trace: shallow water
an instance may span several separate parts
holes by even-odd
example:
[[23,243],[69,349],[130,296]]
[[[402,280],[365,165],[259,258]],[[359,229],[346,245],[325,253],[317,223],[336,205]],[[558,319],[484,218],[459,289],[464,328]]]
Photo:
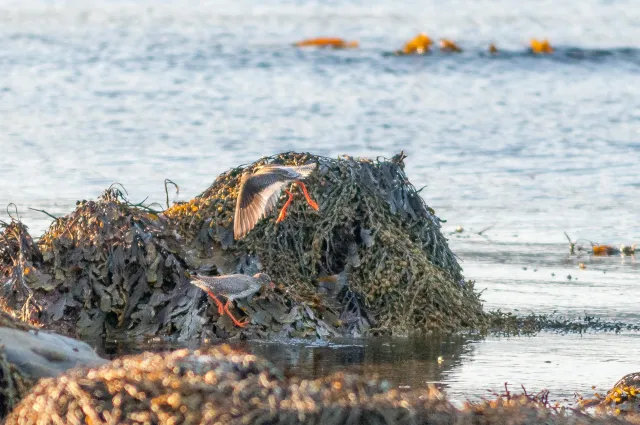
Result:
[[[270,1],[257,6],[247,1],[224,2],[88,1],[0,0],[0,206],[14,201],[34,236],[43,232],[51,220],[45,215],[26,208],[44,209],[55,215],[70,213],[78,199],[94,198],[115,180],[125,185],[132,199],[164,202],[163,179],[170,178],[181,186],[180,201],[201,193],[224,169],[284,150],[306,150],[320,155],[389,156],[405,149],[408,176],[439,216],[468,278],[476,280],[488,308],[580,316],[586,313],[639,325],[638,264],[634,258],[569,258],[564,230],[573,238],[615,244],[639,241],[640,179],[638,172],[640,153],[640,11],[629,1],[457,1],[396,2]],[[637,371],[638,335],[597,333],[580,336],[548,334],[523,338],[459,338],[444,342],[427,340],[351,341],[319,346],[300,343],[251,342],[249,348],[308,377],[343,368],[382,375],[399,385],[419,386],[429,382],[442,382],[457,400],[485,394],[485,388],[500,389],[505,381],[535,390],[547,387],[559,398],[570,397],[574,390],[588,391],[591,385],[609,386],[625,373]],[[465,50],[461,55],[434,54],[422,57],[396,57],[387,55],[419,31],[456,40]],[[360,40],[360,50],[294,50],[289,43],[319,34]],[[549,38],[558,50],[552,57],[535,57],[524,53],[529,37]],[[492,40],[503,52],[495,58],[484,53]],[[462,235],[453,232],[457,224],[466,228]]]

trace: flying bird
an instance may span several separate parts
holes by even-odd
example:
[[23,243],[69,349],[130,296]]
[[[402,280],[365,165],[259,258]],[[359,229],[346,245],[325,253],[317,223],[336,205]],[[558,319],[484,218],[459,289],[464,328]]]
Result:
[[[275,206],[284,187],[292,183],[299,186],[302,190],[307,201],[314,210],[319,210],[317,203],[309,196],[306,186],[300,181],[310,175],[316,169],[317,164],[312,163],[300,166],[266,165],[257,168],[253,174],[247,173],[243,174],[241,179],[239,193],[236,204],[234,220],[234,236],[236,240],[243,238],[248,232],[254,228],[258,220],[268,215]],[[279,213],[276,223],[283,221],[286,216],[286,211],[293,199],[293,195],[289,190],[285,190],[289,197]]]

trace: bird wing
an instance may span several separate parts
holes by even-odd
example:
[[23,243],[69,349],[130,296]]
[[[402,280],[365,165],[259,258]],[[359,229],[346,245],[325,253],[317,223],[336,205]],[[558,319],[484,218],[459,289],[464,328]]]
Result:
[[221,294],[228,297],[229,295],[233,296],[243,292],[249,289],[251,285],[252,277],[247,275],[239,274],[234,274],[232,275],[228,275],[220,276],[216,286],[217,291]]
[[292,170],[299,174],[302,178],[306,178],[308,176],[317,168],[317,164],[315,163],[311,163],[299,166],[294,166],[290,167]]
[[262,166],[256,173],[275,173],[287,175],[290,179],[300,179],[308,177],[317,167],[317,163],[310,163],[299,166],[288,166],[272,164]]
[[267,215],[276,205],[279,195],[289,181],[276,173],[267,173],[263,172],[252,175],[244,174],[241,179],[239,195],[237,199],[234,220],[234,237],[236,240],[245,236],[255,225],[259,219]]
[[249,289],[252,277],[246,275],[238,274],[218,276],[206,276],[193,274],[191,278],[191,283],[207,292],[211,292],[218,295],[226,296],[239,293]]

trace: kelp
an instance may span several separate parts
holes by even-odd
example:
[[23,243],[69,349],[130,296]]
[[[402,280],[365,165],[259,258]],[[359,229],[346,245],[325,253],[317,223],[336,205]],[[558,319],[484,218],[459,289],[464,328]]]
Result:
[[7,418],[6,424],[41,425],[65,423],[70,425],[99,424],[231,424],[276,425],[295,424],[354,425],[358,424],[387,425],[422,424],[439,425],[522,424],[595,425],[626,422],[607,415],[597,416],[587,414],[579,409],[569,409],[549,402],[549,392],[544,390],[534,394],[510,392],[505,384],[504,392],[478,402],[469,402],[459,409],[450,403],[445,394],[432,385],[412,390],[400,390],[385,380],[341,373],[311,380],[285,376],[283,372],[264,359],[223,345],[193,351],[185,349],[164,353],[147,353],[119,358],[106,365],[90,369],[75,369],[60,377],[41,380]]
[[[472,283],[463,279],[460,266],[440,230],[440,220],[404,175],[404,154],[381,160],[345,158],[334,159],[289,152],[229,170],[218,177],[206,191],[188,202],[175,205],[161,213],[144,204],[129,202],[123,188],[113,185],[95,201],[79,201],[73,213],[56,219],[35,245],[19,220],[7,225],[0,241],[4,309],[21,313],[23,320],[39,321],[61,333],[84,338],[119,338],[175,336],[181,339],[238,337],[242,336],[327,337],[343,334],[360,335],[369,333],[448,332],[481,326],[487,321]],[[306,180],[313,196],[320,205],[320,212],[309,209],[298,193],[285,221],[277,225],[272,218],[263,219],[242,241],[233,240],[233,218],[240,175],[266,163],[298,165],[312,161],[319,163],[318,170]],[[247,300],[236,300],[236,306],[250,318],[251,327],[238,329],[209,302],[204,292],[189,283],[189,271],[212,274],[268,272],[278,287]]]
[[[265,271],[296,300],[321,311],[327,308],[335,312],[351,333],[369,332],[450,331],[478,326],[485,320],[479,299],[471,282],[465,282],[459,265],[440,230],[440,220],[426,204],[404,173],[404,152],[389,160],[356,159],[349,157],[334,159],[303,153],[288,152],[259,160],[247,166],[238,167],[225,172],[204,192],[188,202],[175,205],[163,213],[168,221],[187,242],[194,257],[204,259],[217,257],[217,271],[223,273]],[[320,205],[320,212],[309,209],[305,203],[296,201],[289,207],[287,219],[277,225],[271,217],[259,222],[245,238],[236,242],[233,238],[233,215],[241,175],[265,164],[301,165],[312,161],[319,164],[318,170],[305,180],[312,196]],[[323,280],[332,277],[343,282],[335,287],[336,296],[330,297],[318,290]]]
[[19,402],[34,384],[32,380],[22,375],[15,365],[8,361],[4,351],[4,347],[0,347],[0,420],[6,416]]
[[[3,257],[11,258],[14,263],[4,260],[5,270],[3,280],[5,310],[24,311],[24,296],[20,296],[23,285],[36,309],[32,308],[27,319],[38,321],[68,335],[78,335],[86,339],[109,335],[146,336],[186,331],[190,336],[197,332],[176,325],[185,319],[185,312],[201,313],[204,308],[195,304],[192,299],[201,293],[189,283],[184,263],[180,254],[180,241],[176,236],[166,231],[161,219],[152,209],[129,203],[120,189],[112,186],[95,201],[79,201],[74,212],[64,217],[57,218],[35,246],[19,221],[5,229],[2,247]],[[200,321],[192,320],[191,327],[201,326]],[[17,243],[17,235],[21,235],[23,242]],[[17,246],[22,246],[22,253],[17,251]]]
[[[593,397],[587,398],[580,397],[579,404],[581,408],[586,409],[592,408],[598,415],[611,415],[625,418],[634,423],[640,423],[640,372],[627,374],[614,384],[612,388],[605,393],[595,392]],[[593,387],[594,391],[597,388]]]
[[316,380],[287,379],[280,370],[267,361],[252,355],[235,351],[225,346],[194,351],[180,350],[169,353],[144,353],[140,355],[123,357],[99,368],[74,370],[62,378],[41,380],[38,384],[7,419],[6,424],[44,424],[66,423],[70,425],[112,423],[124,424],[145,423],[168,424],[292,424],[296,423],[357,424],[369,418],[375,423],[410,423],[417,416],[409,403],[434,405],[446,412],[455,410],[448,403],[437,397],[421,400],[417,397],[407,399],[396,391],[391,391],[388,382],[339,374]]
[[16,216],[11,215],[11,222],[0,221],[0,277],[0,306],[20,306],[20,311],[16,313],[21,320],[28,321],[36,307],[33,302],[31,284],[35,282],[46,281],[46,277],[40,271],[43,261],[42,255],[39,248],[30,235],[27,228],[20,220],[16,213]]
[[[57,218],[35,245],[23,224],[16,220],[6,226],[1,241],[3,309],[27,321],[36,322],[64,334],[90,340],[168,336],[184,340],[196,338],[225,338],[240,336],[240,329],[235,327],[227,316],[220,316],[203,291],[189,283],[188,270],[194,269],[193,258],[185,249],[184,240],[166,225],[166,218],[145,205],[129,203],[122,189],[112,186],[95,201],[78,201],[76,210],[69,215]],[[250,315],[253,325],[250,331],[257,336],[337,336],[334,326],[317,317],[309,307],[299,306],[283,291],[268,293],[250,300],[240,300],[239,305]]]

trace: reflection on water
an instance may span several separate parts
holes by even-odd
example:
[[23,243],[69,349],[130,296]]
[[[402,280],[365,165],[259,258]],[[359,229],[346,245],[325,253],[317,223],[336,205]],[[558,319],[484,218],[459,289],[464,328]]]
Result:
[[[232,341],[232,346],[269,359],[288,374],[310,379],[341,371],[382,378],[401,388],[422,388],[431,383],[443,388],[454,402],[459,403],[490,395],[490,391],[500,392],[507,382],[511,389],[520,390],[523,385],[529,393],[550,389],[550,399],[568,404],[573,403],[575,391],[584,395],[592,394],[591,386],[595,385],[600,391],[608,389],[623,375],[638,370],[637,359],[640,354],[640,334],[625,334],[612,336],[608,334],[562,335],[542,332],[539,336],[510,338],[467,336],[459,335],[444,339],[434,338],[381,338],[361,340],[350,339],[321,342],[280,340],[274,341]],[[197,344],[168,344],[164,343],[135,345],[126,342],[109,344],[101,349],[102,354],[113,357],[122,353],[135,353],[147,350],[165,350],[181,347],[197,348]]]
[[[633,258],[569,258],[564,233],[602,243],[629,244],[640,240],[638,164],[640,160],[640,86],[637,82],[640,59],[640,8],[630,8],[625,2],[556,0],[525,2],[517,0],[394,1],[366,2],[273,1],[256,7],[255,2],[213,0],[200,2],[116,1],[9,0],[0,15],[0,207],[15,201],[33,236],[43,233],[51,219],[27,206],[59,215],[70,213],[78,199],[93,198],[116,180],[126,187],[134,201],[164,202],[163,179],[169,178],[181,185],[181,201],[202,192],[223,170],[279,151],[306,150],[321,155],[390,156],[402,149],[408,153],[406,173],[444,223],[453,251],[459,255],[466,277],[475,280],[488,308],[580,316],[586,313],[640,325],[637,261]],[[236,343],[302,376],[311,377],[338,370],[377,374],[399,385],[422,386],[429,382],[441,382],[457,400],[484,394],[487,387],[499,390],[505,381],[536,390],[546,387],[557,397],[571,397],[572,391],[610,385],[625,373],[637,371],[638,335],[597,333],[582,336],[546,334],[524,338],[476,338],[340,341],[327,345],[281,341]],[[396,57],[386,55],[420,31],[455,40],[465,50],[461,54]],[[362,48],[345,51],[293,49],[289,43],[324,34],[360,40]],[[548,37],[558,52],[546,58],[525,54],[528,38]],[[104,348],[110,354],[164,348],[158,345],[113,344]],[[492,40],[504,52],[492,58],[484,53]],[[452,232],[460,223],[466,230],[459,235]]]

